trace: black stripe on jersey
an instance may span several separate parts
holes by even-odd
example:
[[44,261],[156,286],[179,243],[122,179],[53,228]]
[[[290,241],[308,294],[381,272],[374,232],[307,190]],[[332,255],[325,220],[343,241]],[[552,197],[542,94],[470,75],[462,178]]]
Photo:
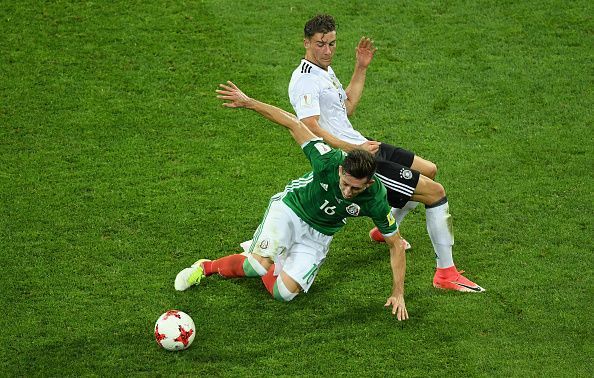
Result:
[[312,68],[312,66],[306,62],[303,62],[302,66],[301,67],[301,73],[310,73]]

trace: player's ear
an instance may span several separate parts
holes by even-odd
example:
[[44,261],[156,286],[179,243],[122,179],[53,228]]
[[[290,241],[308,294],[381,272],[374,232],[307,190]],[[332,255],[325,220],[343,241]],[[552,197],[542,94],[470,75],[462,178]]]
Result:
[[305,38],[304,39],[304,46],[305,48],[309,48],[310,44],[310,43],[309,39]]
[[375,181],[373,178],[371,179],[367,182],[367,186],[365,187],[368,187],[372,185]]

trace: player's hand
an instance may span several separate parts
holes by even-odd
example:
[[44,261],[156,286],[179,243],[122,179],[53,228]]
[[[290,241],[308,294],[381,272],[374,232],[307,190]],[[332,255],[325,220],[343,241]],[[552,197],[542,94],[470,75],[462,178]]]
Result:
[[240,90],[235,84],[230,81],[227,81],[227,84],[219,84],[220,89],[216,90],[216,93],[218,93],[217,98],[227,101],[221,105],[232,108],[239,108],[246,107],[252,99]]
[[392,314],[397,316],[398,321],[407,320],[409,319],[408,312],[407,312],[404,299],[402,295],[397,296],[392,296],[388,298],[386,303],[383,307],[392,307]]
[[363,68],[367,68],[371,62],[373,58],[374,54],[377,50],[374,45],[372,40],[366,37],[362,37],[359,42],[355,50],[356,54],[356,58],[357,66]]
[[366,141],[366,142],[358,146],[361,148],[369,152],[373,155],[375,155],[379,150],[379,148],[381,144],[381,142],[373,141]]

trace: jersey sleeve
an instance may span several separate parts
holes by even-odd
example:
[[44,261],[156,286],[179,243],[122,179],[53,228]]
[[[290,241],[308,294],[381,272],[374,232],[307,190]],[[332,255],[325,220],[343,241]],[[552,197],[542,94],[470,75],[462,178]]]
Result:
[[289,92],[290,101],[299,120],[313,116],[320,116],[320,109],[319,100],[320,92],[319,85],[310,77],[302,76],[304,77],[299,78]]
[[398,225],[391,211],[391,207],[388,203],[386,195],[386,189],[382,184],[375,193],[374,200],[374,205],[372,209],[370,217],[371,217],[375,225],[384,236],[393,236],[398,230]]
[[302,147],[304,153],[310,162],[313,169],[314,173],[323,171],[325,169],[330,166],[338,166],[344,159],[344,153],[340,150],[332,148],[320,138],[315,138],[303,144]]

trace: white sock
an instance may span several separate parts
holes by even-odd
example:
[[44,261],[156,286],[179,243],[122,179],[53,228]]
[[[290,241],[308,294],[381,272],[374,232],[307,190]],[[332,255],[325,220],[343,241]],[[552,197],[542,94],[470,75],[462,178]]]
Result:
[[444,203],[434,207],[430,207],[426,208],[426,220],[427,230],[434,248],[436,256],[437,268],[447,268],[454,265],[452,251],[454,240],[451,215],[449,212],[449,205],[446,199]]
[[416,207],[419,203],[420,202],[412,201],[408,201],[401,209],[397,208],[392,208],[391,212],[395,219],[398,225],[400,225],[405,216]]
[[299,293],[294,293],[290,291],[289,291],[280,275],[279,275],[276,280],[276,286],[278,290],[278,292],[283,301],[287,301],[286,302],[290,301],[295,298],[298,294]]

